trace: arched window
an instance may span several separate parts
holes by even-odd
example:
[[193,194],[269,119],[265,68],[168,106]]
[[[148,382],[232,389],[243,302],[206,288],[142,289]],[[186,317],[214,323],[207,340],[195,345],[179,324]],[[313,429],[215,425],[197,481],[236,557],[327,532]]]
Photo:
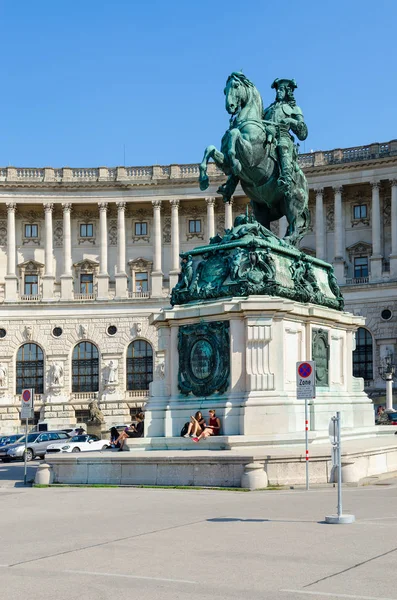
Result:
[[72,392],[94,392],[98,391],[99,381],[99,356],[97,347],[93,344],[89,342],[81,342],[76,345],[73,351],[72,366]]
[[43,394],[44,378],[44,358],[42,349],[37,344],[31,343],[26,343],[20,347],[17,354],[16,369],[16,393],[20,394],[24,388],[32,388],[36,394]]
[[151,345],[147,342],[143,340],[135,340],[129,345],[127,353],[127,390],[149,390],[149,384],[153,378],[153,353]]
[[356,335],[356,348],[353,353],[353,375],[356,377],[361,377],[366,381],[373,380],[373,342],[371,333],[366,328],[358,328]]

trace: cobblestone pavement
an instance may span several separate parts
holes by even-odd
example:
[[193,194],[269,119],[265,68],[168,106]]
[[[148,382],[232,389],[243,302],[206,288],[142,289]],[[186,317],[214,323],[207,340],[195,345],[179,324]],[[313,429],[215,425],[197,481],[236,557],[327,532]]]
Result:
[[[380,480],[378,485],[344,489],[344,510],[355,514],[357,521],[351,525],[325,525],[324,516],[336,512],[336,488],[252,492],[118,488],[46,488],[0,487],[2,544],[0,550],[0,575],[3,588],[13,600],[23,600],[34,591],[39,600],[81,598],[88,600],[108,600],[112,598],[138,598],[142,600],[172,600],[186,596],[190,598],[275,600],[339,598],[397,600],[397,593],[393,574],[397,563],[397,480]],[[14,465],[9,468],[18,473],[23,465]],[[1,470],[2,481],[11,474]]]

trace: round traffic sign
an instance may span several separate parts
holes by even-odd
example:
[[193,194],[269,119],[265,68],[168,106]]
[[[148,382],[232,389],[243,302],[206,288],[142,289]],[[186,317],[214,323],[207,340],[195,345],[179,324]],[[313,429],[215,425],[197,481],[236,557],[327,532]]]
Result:
[[22,398],[24,402],[29,403],[31,399],[31,394],[30,390],[27,389],[23,391]]
[[309,377],[312,373],[312,368],[310,364],[308,363],[303,363],[299,365],[298,369],[298,373],[300,377],[305,378]]

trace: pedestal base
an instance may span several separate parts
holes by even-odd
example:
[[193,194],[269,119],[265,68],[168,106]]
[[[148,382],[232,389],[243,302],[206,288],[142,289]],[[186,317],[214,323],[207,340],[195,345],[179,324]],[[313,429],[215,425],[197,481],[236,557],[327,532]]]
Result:
[[128,294],[128,280],[127,275],[124,271],[123,273],[118,273],[115,275],[116,293],[116,299],[122,299],[127,298]]
[[152,272],[151,275],[151,296],[154,297],[163,297],[163,273],[161,272]]
[[61,299],[64,300],[68,301],[69,300],[73,300],[74,296],[73,285],[73,276],[71,275],[61,275],[60,279],[61,281]]
[[397,277],[397,255],[390,255],[390,277],[394,279],[396,279]]
[[44,301],[48,302],[49,301],[53,301],[55,300],[54,295],[54,289],[55,277],[52,275],[44,275],[42,279],[43,285],[43,291],[42,296]]
[[371,282],[374,281],[378,281],[382,280],[382,256],[375,256],[375,255],[370,257],[370,278]]
[[334,515],[326,516],[325,518],[325,522],[329,524],[349,524],[354,522],[355,520],[355,516],[350,514],[342,514],[340,515]]
[[107,274],[98,274],[97,277],[97,299],[100,300],[109,300],[109,275]]
[[[156,371],[145,410],[145,435],[149,437],[178,436],[183,426],[198,409],[208,421],[208,409],[214,409],[221,422],[222,435],[272,436],[276,439],[304,431],[305,415],[305,401],[296,399],[296,362],[311,359],[312,338],[320,327],[327,334],[329,359],[322,367],[328,371],[328,386],[318,387],[316,397],[309,405],[309,432],[327,431],[331,417],[339,410],[342,415],[342,428],[351,430],[374,427],[373,404],[363,390],[363,380],[354,378],[352,374],[351,358],[353,343],[353,331],[365,321],[361,317],[327,308],[269,296],[251,296],[247,298],[208,301],[199,305],[176,306],[171,310],[165,309],[151,321],[158,326],[159,346],[165,349],[165,377],[161,379]],[[210,387],[219,372],[211,365],[219,363],[218,348],[226,369],[231,369],[225,388],[221,391]],[[208,388],[200,392],[200,386],[192,393],[186,385],[189,372],[208,377]],[[213,341],[216,327],[228,332],[229,342]],[[186,336],[189,340],[186,347],[181,345]]]
[[13,302],[17,301],[18,297],[17,294],[18,282],[18,278],[14,275],[6,275],[5,278],[5,302]]
[[175,270],[173,270],[169,272],[169,283],[170,291],[178,283],[179,275],[179,270],[173,271]]

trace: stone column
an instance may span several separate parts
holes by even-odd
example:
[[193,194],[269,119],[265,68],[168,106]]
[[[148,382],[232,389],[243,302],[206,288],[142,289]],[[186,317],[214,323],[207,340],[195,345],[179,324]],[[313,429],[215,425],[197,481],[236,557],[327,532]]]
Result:
[[325,253],[326,243],[325,237],[324,216],[323,193],[323,189],[317,189],[316,192],[316,253],[316,257],[322,260],[326,260]]
[[16,247],[15,222],[16,204],[12,202],[6,204],[7,208],[7,273],[5,277],[5,301],[13,302],[17,300],[17,287],[18,280],[16,274]]
[[344,263],[345,265],[343,246],[343,218],[342,195],[342,186],[333,187],[334,191],[334,259],[333,263],[335,275],[339,284],[343,284],[345,282],[344,271]]
[[214,212],[215,198],[211,197],[210,198],[206,198],[207,208],[207,242],[209,243],[211,238],[215,236],[215,219]]
[[163,293],[163,283],[162,262],[161,227],[161,200],[152,200],[153,210],[153,225],[154,251],[153,270],[151,276],[151,295],[154,297],[162,297]]
[[178,199],[170,200],[171,208],[171,269],[169,275],[170,286],[170,290],[175,286],[178,281],[178,276],[180,269],[180,259],[179,255],[180,251],[179,226],[179,205],[180,201]]
[[126,270],[126,243],[125,220],[125,216],[126,202],[122,201],[117,202],[118,218],[117,247],[118,254],[117,269],[117,273],[115,274],[116,290],[116,298],[127,298],[128,287],[127,284],[128,282]]
[[49,301],[54,300],[54,284],[55,280],[53,264],[54,259],[53,254],[53,232],[52,215],[54,206],[52,202],[44,204],[45,220],[45,273],[43,277],[43,300]]
[[397,179],[391,181],[391,243],[390,266],[390,276],[393,278],[397,278]]
[[98,204],[100,221],[99,225],[100,233],[100,266],[99,273],[97,276],[98,289],[97,290],[97,296],[98,300],[109,300],[109,290],[108,259],[108,249],[107,238],[108,234],[107,227],[107,217],[108,203],[103,202]]
[[73,299],[73,286],[72,263],[71,232],[71,217],[72,203],[62,203],[63,213],[63,273],[61,276],[61,300],[69,300]]
[[279,238],[284,238],[286,234],[288,226],[288,221],[286,216],[284,216],[279,219]]
[[372,255],[370,259],[371,264],[370,275],[371,281],[381,280],[382,276],[382,264],[381,241],[381,228],[380,205],[379,190],[380,186],[379,182],[372,182]]
[[233,197],[231,200],[225,203],[225,230],[230,229],[233,227],[233,215],[232,211],[233,201]]

